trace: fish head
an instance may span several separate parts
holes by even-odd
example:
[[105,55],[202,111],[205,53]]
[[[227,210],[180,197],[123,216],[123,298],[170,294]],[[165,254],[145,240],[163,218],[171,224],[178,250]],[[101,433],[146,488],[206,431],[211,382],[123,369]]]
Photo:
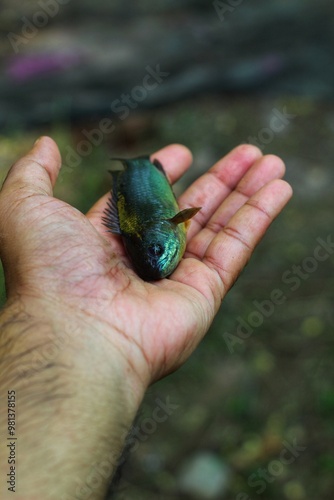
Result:
[[164,220],[150,223],[140,235],[133,236],[129,238],[125,238],[125,246],[131,260],[138,275],[143,279],[148,281],[161,279],[170,275],[174,270],[182,258],[186,245],[186,232],[184,223],[176,225],[168,220]]

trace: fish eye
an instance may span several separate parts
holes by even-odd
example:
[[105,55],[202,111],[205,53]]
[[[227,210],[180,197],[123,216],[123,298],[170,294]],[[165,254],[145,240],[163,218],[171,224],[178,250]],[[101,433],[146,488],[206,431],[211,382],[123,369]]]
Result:
[[164,250],[164,247],[159,243],[152,243],[148,248],[148,252],[151,257],[159,257],[163,254]]

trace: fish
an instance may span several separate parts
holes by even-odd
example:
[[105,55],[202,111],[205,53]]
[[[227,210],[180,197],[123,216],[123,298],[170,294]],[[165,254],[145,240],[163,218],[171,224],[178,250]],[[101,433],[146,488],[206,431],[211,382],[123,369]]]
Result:
[[186,246],[186,234],[190,219],[199,211],[201,207],[193,207],[180,210],[171,185],[168,180],[162,164],[156,159],[151,162],[147,155],[131,159],[114,158],[122,163],[123,168],[119,170],[109,170],[112,177],[112,188],[102,220],[103,224],[109,232],[121,236],[127,253],[135,271],[139,277],[146,281],[160,280],[169,276],[176,269],[184,254]]

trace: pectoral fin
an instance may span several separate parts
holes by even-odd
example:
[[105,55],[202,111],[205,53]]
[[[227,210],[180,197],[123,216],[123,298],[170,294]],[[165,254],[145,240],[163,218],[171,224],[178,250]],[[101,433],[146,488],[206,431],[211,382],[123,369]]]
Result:
[[200,207],[196,207],[192,208],[188,208],[181,211],[171,218],[169,220],[175,224],[186,223],[194,216],[195,216],[197,212],[202,208]]

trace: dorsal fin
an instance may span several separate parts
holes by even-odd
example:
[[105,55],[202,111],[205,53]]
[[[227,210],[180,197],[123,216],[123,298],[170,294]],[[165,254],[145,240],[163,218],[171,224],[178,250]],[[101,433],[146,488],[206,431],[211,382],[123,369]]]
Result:
[[[117,161],[122,163],[123,167],[123,169],[128,168],[134,166],[136,167],[138,161],[143,160],[144,160],[150,163],[150,157],[147,155],[143,155],[133,158],[126,158],[114,157],[110,158],[112,162],[113,161]],[[163,170],[161,164],[159,168],[158,166],[159,171],[161,166],[162,172]],[[119,171],[119,169],[116,169],[112,171]],[[110,169],[109,172],[111,172]]]
[[166,173],[162,165],[159,160],[155,159],[152,162],[155,167],[160,171],[167,177]]

